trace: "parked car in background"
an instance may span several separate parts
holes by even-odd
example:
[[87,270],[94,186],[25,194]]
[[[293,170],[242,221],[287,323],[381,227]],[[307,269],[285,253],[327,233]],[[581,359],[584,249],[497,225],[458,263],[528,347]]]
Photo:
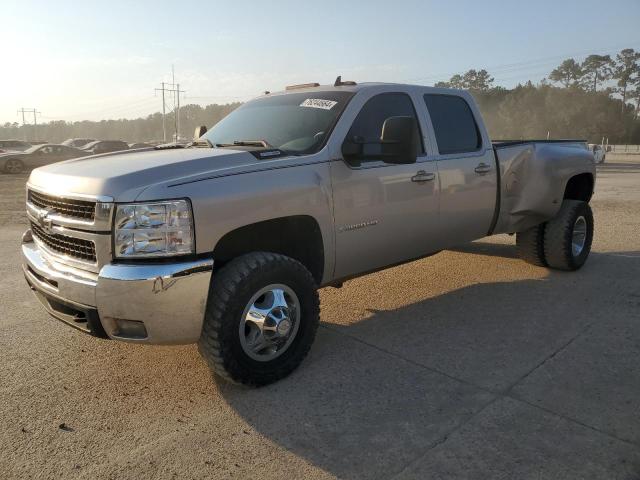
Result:
[[81,149],[91,154],[97,154],[113,152],[117,151],[128,150],[129,146],[126,142],[117,140],[97,140],[99,141],[90,142]]
[[147,143],[142,142],[138,142],[136,143],[130,143],[129,146],[130,149],[151,148],[155,146],[154,145]]
[[47,144],[32,147],[22,152],[7,152],[0,154],[0,170],[5,173],[14,174],[22,173],[23,171],[61,161],[88,155],[88,153],[76,148],[63,145]]
[[7,151],[25,151],[33,146],[29,143],[24,141],[16,140],[0,140],[0,148]]
[[96,139],[88,138],[71,138],[66,140],[61,143],[63,145],[69,146],[77,148],[81,148],[92,142],[96,142]]
[[595,163],[604,163],[606,155],[605,149],[604,149],[602,145],[596,144],[589,144],[589,147],[593,154]]

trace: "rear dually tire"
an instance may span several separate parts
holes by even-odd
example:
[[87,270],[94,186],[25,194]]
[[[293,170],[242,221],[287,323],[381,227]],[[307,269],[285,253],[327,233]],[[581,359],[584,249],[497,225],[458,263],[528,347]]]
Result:
[[583,266],[589,255],[593,237],[594,224],[592,211],[588,203],[584,201],[565,199],[557,215],[551,220],[547,222],[544,235],[544,251],[546,262],[550,268],[569,271],[577,270]]
[[542,223],[531,228],[525,231],[516,233],[516,246],[519,257],[523,260],[530,264],[543,267],[547,265],[545,258],[544,247],[544,236],[546,223]]

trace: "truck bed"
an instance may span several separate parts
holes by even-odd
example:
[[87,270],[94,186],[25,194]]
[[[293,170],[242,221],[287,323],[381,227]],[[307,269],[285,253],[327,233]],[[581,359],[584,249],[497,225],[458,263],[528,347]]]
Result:
[[499,206],[491,233],[510,233],[523,231],[555,216],[562,203],[565,187],[570,176],[582,173],[595,174],[592,152],[588,148],[585,140],[566,139],[560,140],[551,140],[523,139],[521,140],[500,140],[492,142],[499,174],[498,199]]

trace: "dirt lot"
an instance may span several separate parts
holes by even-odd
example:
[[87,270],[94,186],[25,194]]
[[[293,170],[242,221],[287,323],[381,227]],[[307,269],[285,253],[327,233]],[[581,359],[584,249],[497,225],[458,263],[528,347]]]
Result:
[[0,240],[5,248],[0,260],[0,478],[262,478],[332,478],[534,479],[587,478],[631,480],[640,476],[640,158],[611,158],[600,170],[593,205],[597,231],[592,256],[582,271],[567,274],[530,266],[514,258],[514,237],[500,236],[465,245],[430,258],[349,282],[341,289],[322,290],[322,326],[309,358],[288,380],[253,391],[218,382],[210,376],[195,347],[146,347],[99,340],[83,335],[48,317],[29,292],[20,273],[19,238],[26,225],[22,215],[25,177],[0,176]]

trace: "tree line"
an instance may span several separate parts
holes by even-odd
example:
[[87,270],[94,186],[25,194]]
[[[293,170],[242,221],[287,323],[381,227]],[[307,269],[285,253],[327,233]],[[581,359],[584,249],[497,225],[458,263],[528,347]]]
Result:
[[470,70],[462,74],[453,75],[449,81],[439,82],[434,86],[469,89],[476,99],[493,138],[509,139],[528,138],[580,138],[599,144],[604,136],[612,143],[640,144],[640,53],[632,49],[623,49],[613,58],[609,55],[589,55],[581,63],[572,58],[565,60],[537,85],[527,82],[509,90],[494,84],[494,78],[485,70]]
[[[123,140],[128,142],[163,141],[163,124],[162,113],[157,112],[142,118],[93,121],[86,120],[82,121],[69,122],[62,120],[53,121],[39,125],[34,129],[33,125],[22,126],[17,123],[6,123],[0,127],[0,138],[7,139],[18,139],[45,140],[51,143],[58,143],[70,138],[90,138],[110,140]],[[240,103],[231,103],[223,105],[213,104],[204,107],[194,104],[185,105],[180,107],[180,129],[183,134],[191,135],[197,126],[202,125],[212,126],[240,105]],[[168,112],[165,119],[167,135],[167,141],[171,141],[173,136],[175,123],[174,112]]]
[[[473,94],[485,119],[492,139],[542,138],[581,138],[597,144],[605,137],[612,143],[640,144],[640,52],[625,48],[614,57],[607,55],[589,55],[581,63],[569,57],[549,73],[547,78],[535,85],[530,81],[510,89],[494,85],[494,78],[485,70],[472,70],[454,75],[447,82],[439,82],[434,86],[467,89]],[[162,113],[155,113],[143,118],[76,122],[52,121],[38,126],[36,133],[33,126],[21,126],[17,123],[6,123],[0,127],[0,139],[23,138],[60,142],[68,138],[83,137],[102,139],[120,139],[128,142],[162,140]],[[189,136],[198,125],[212,126],[241,104],[231,103],[223,105],[213,104],[204,107],[193,104],[180,107],[181,133]],[[174,118],[172,112],[166,116],[168,139],[173,133]]]

